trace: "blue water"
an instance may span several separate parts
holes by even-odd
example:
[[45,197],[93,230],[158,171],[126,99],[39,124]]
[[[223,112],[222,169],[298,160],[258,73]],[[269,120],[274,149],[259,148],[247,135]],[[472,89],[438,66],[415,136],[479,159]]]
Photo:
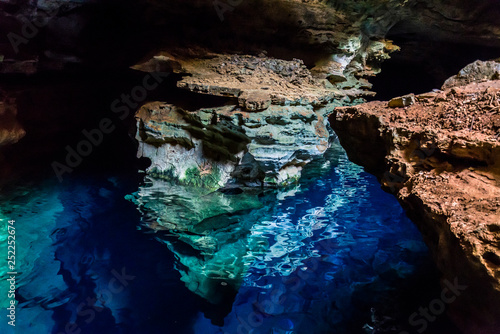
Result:
[[[348,160],[340,147],[336,145],[327,153],[327,158],[308,167],[299,186],[279,191],[263,191],[254,196],[259,205],[210,218],[200,223],[210,227],[198,232],[196,223],[182,232],[178,228],[159,231],[150,229],[151,218],[162,224],[169,217],[131,202],[130,195],[151,185],[135,170],[120,169],[103,172],[80,172],[59,183],[53,178],[20,183],[2,191],[0,217],[2,228],[1,246],[4,250],[6,220],[15,219],[17,242],[17,322],[15,330],[7,324],[3,303],[0,326],[0,333],[73,333],[84,334],[141,333],[255,333],[399,333],[403,330],[417,332],[408,323],[409,315],[439,295],[438,277],[419,232],[407,217],[394,197],[382,191],[376,179]],[[443,314],[425,333],[457,333]],[[4,295],[6,271],[3,266],[1,290]],[[222,198],[230,202],[235,194],[225,194]],[[374,322],[371,309],[382,320]],[[163,200],[161,191],[156,191],[157,200]],[[377,326],[378,332],[367,328]]]

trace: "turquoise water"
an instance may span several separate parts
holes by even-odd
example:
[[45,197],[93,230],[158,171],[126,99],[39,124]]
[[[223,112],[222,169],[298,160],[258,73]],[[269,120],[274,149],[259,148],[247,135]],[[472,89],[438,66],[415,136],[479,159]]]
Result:
[[[6,249],[6,228],[8,220],[15,219],[16,229],[17,310],[15,330],[7,324],[5,310],[8,300],[2,299],[0,333],[87,333],[91,334],[132,333],[399,333],[403,330],[416,332],[408,322],[409,315],[439,295],[438,277],[419,232],[406,216],[394,197],[382,191],[376,179],[348,160],[339,145],[335,143],[326,158],[309,165],[299,186],[281,190],[241,190],[196,197],[194,189],[185,189],[145,177],[133,169],[121,168],[104,172],[82,171],[59,184],[55,178],[28,181],[6,188],[1,195],[0,221],[2,232],[0,249]],[[430,326],[426,333],[457,333],[444,314]],[[1,293],[8,291],[6,263],[2,263]]]

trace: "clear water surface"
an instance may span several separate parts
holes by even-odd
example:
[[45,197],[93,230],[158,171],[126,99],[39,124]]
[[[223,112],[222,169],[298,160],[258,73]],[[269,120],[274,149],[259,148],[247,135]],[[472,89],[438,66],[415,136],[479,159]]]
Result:
[[[26,182],[9,188],[1,194],[1,249],[6,249],[6,221],[15,218],[17,243],[17,309],[15,330],[7,324],[5,310],[8,301],[2,297],[0,333],[42,334],[47,333],[101,334],[128,333],[154,334],[223,333],[298,333],[399,333],[404,330],[417,333],[408,322],[409,315],[439,295],[438,277],[418,230],[406,216],[394,197],[382,191],[376,179],[348,160],[342,148],[336,143],[325,158],[308,167],[299,186],[281,191],[264,191],[256,197],[261,205],[213,218],[211,224],[232,219],[231,224],[201,237],[189,231],[182,234],[174,230],[155,231],[148,228],[155,211],[146,212],[130,200],[130,195],[149,186],[134,169],[120,168],[107,172],[83,171],[59,183],[53,178]],[[425,333],[457,333],[444,314],[430,325]],[[2,293],[8,289],[6,267],[3,262],[0,286]],[[205,279],[216,266],[221,276]],[[165,190],[155,193],[159,200],[168,195]],[[224,194],[226,200],[238,194]],[[205,245],[192,248],[195,243]]]

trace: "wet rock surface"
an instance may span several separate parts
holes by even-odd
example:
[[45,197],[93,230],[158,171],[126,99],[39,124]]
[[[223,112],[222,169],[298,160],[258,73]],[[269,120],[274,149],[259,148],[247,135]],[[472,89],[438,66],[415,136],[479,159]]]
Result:
[[416,103],[405,107],[391,108],[384,102],[372,102],[358,106],[337,108],[330,118],[330,122],[351,159],[377,175],[386,190],[395,194],[422,232],[444,279],[457,279],[469,287],[460,300],[450,306],[455,320],[467,333],[496,333],[498,328],[500,291],[499,249],[500,195],[500,127],[498,123],[500,102],[500,81],[486,81],[481,77],[472,83],[416,96]]

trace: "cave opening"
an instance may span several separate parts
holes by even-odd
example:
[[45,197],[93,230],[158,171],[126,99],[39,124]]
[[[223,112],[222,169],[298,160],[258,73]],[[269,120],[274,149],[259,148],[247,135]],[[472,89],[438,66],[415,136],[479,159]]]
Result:
[[499,47],[440,41],[435,41],[429,38],[396,34],[389,32],[387,38],[392,40],[402,49],[391,54],[391,58],[383,62],[379,74],[369,80],[373,85],[372,90],[378,94],[369,100],[390,100],[391,98],[411,93],[419,94],[428,92],[434,89],[440,89],[445,80],[458,73],[460,69],[477,60],[490,60],[498,58],[500,51]]

